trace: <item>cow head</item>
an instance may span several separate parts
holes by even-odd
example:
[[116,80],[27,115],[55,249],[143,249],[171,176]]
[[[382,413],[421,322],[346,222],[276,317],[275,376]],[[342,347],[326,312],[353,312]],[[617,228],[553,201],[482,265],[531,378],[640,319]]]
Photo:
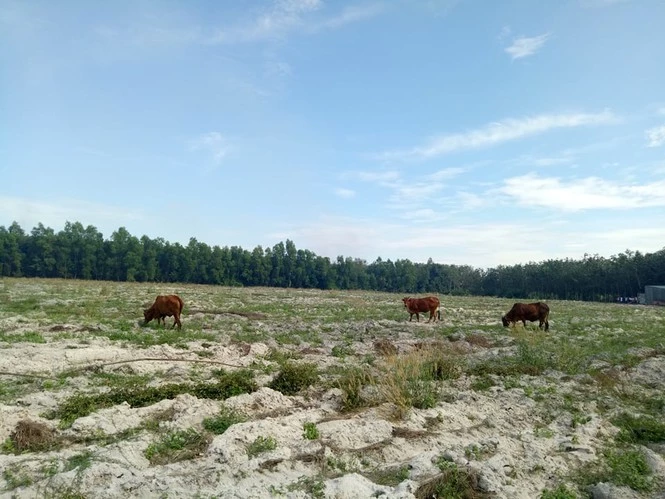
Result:
[[144,312],[144,324],[146,324],[151,321],[154,317],[153,316],[153,309],[151,308],[147,309],[144,309],[143,314]]
[[509,322],[505,315],[501,318],[504,327],[508,327],[509,326]]
[[404,307],[408,309],[408,304],[410,300],[410,298],[408,297],[404,297],[402,300],[404,304]]

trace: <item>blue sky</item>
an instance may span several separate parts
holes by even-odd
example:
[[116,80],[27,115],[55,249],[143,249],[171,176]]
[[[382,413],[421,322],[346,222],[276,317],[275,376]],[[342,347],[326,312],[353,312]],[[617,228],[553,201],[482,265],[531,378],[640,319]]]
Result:
[[214,246],[268,247],[287,239],[320,255],[426,261],[487,267],[558,258],[582,258],[585,253],[610,256],[628,249],[649,252],[665,248],[665,3],[661,0],[413,0],[371,1],[277,0],[249,1],[62,1],[0,0],[0,226],[16,221],[28,232],[40,222],[59,232],[67,220],[95,226],[107,238],[121,226],[137,237],[146,235],[186,244],[191,237]]

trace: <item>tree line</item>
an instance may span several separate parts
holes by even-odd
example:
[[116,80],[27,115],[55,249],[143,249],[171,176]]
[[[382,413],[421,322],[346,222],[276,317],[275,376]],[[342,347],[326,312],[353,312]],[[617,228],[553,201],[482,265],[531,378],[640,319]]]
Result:
[[413,294],[434,292],[443,294],[472,295],[541,299],[569,299],[593,301],[614,301],[619,296],[634,296],[643,291],[645,285],[665,284],[665,248],[651,254],[628,250],[612,257],[585,254],[582,259],[557,259],[484,269],[469,266],[434,263],[431,258],[427,263],[414,263],[407,259],[387,260],[380,258],[369,264],[363,259],[340,256],[333,260],[296,247],[292,241],[279,242],[271,248],[259,246],[250,251],[237,246],[211,246],[192,237],[186,246],[166,241],[162,238],[135,237],[122,226],[107,239],[92,225],[85,227],[79,222],[67,222],[63,230],[56,232],[40,223],[28,233],[15,222],[8,227],[0,226],[0,277],[34,277],[146,282],[173,282],[241,286],[258,286],[333,289],[359,289]]

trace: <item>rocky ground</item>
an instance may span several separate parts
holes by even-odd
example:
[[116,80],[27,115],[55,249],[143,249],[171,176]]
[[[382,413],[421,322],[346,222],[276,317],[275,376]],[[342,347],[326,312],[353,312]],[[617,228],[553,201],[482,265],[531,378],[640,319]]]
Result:
[[[626,433],[616,421],[621,415],[664,417],[665,358],[663,309],[611,304],[552,303],[551,331],[543,334],[533,324],[503,329],[499,318],[513,304],[510,300],[442,296],[442,322],[409,322],[398,295],[383,293],[107,283],[53,280],[3,280],[0,286],[0,443],[0,497],[226,497],[230,498],[299,497],[355,498],[494,497],[501,498],[664,497],[665,453],[660,433],[641,441],[619,438]],[[114,403],[100,403],[95,394],[146,394],[145,389],[179,385],[207,386],[241,371],[252,376],[253,387],[237,382],[239,395],[205,397],[203,391],[171,391],[144,404],[116,398]],[[186,302],[182,331],[140,323],[141,311],[158,294],[177,292]],[[641,475],[647,485],[622,479],[611,458],[629,452],[637,452],[647,467]],[[290,366],[309,366],[296,381],[311,375],[310,381],[289,390],[275,381]],[[222,431],[210,421],[219,423],[226,418],[232,423]],[[62,407],[76,407],[75,418],[64,414]]]

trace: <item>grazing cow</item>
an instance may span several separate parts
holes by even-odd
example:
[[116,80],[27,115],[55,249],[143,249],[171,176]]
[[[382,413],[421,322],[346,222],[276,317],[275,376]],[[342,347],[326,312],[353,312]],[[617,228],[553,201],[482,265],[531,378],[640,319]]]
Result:
[[423,313],[430,312],[429,322],[433,320],[436,321],[435,312],[437,315],[439,320],[441,320],[440,305],[440,301],[437,297],[431,296],[421,298],[413,298],[407,297],[403,298],[404,307],[407,309],[410,314],[409,322],[412,320],[412,316],[415,314],[419,323],[419,313]]
[[528,304],[522,303],[515,303],[507,314],[502,317],[503,326],[508,327],[510,323],[516,323],[521,320],[526,327],[526,322],[527,320],[531,322],[538,320],[539,322],[539,328],[541,328],[545,325],[545,331],[548,331],[549,327],[549,323],[548,319],[549,315],[549,309],[548,305],[542,302],[537,302]]
[[166,316],[173,316],[174,318],[173,329],[177,325],[180,330],[182,326],[180,318],[184,305],[183,301],[178,295],[161,295],[156,297],[155,301],[151,307],[144,310],[145,325],[153,319],[157,319],[159,325],[160,321],[163,321],[164,325],[166,324],[165,319]]

